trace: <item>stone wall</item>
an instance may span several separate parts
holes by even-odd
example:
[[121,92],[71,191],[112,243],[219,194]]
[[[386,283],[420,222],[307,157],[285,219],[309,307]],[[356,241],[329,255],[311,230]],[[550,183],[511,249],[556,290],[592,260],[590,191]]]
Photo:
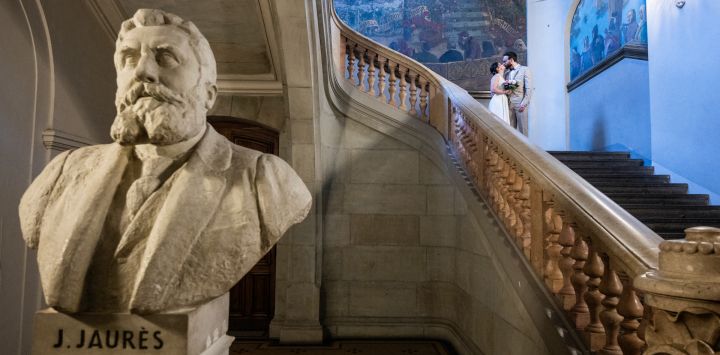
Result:
[[331,335],[337,337],[428,337],[461,340],[454,344],[461,353],[514,354],[541,354],[547,351],[524,307],[503,271],[498,269],[484,239],[502,236],[483,234],[474,217],[468,213],[465,198],[452,184],[444,172],[417,149],[352,120],[333,117],[336,142],[336,147],[324,147],[323,162],[326,170],[322,272],[321,319]]

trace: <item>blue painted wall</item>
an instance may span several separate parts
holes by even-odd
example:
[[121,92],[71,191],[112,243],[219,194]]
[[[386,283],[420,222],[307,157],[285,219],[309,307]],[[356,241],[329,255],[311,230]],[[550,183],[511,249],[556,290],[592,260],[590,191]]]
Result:
[[720,1],[687,1],[682,9],[677,8],[674,1],[648,1],[649,66],[650,82],[652,157],[655,164],[665,168],[673,174],[674,180],[691,183],[691,190],[701,192],[705,189],[714,194],[712,203],[720,203],[720,133],[720,70],[718,66],[720,29],[716,22],[720,11]]
[[651,131],[649,89],[648,82],[648,61],[625,58],[569,93],[570,99],[570,150],[629,150],[637,157],[651,159]]

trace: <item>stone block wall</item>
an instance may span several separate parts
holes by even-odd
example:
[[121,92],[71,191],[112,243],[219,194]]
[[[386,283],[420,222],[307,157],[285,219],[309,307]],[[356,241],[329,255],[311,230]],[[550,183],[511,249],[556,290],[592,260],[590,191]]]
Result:
[[324,147],[323,162],[325,166],[321,301],[321,322],[333,337],[411,337],[452,338],[451,333],[460,341],[453,344],[461,353],[512,354],[537,354],[548,353],[543,342],[504,272],[498,268],[483,239],[503,237],[499,234],[485,236],[472,214],[468,213],[464,198],[440,168],[417,149],[350,119],[340,119],[335,134],[336,146]]

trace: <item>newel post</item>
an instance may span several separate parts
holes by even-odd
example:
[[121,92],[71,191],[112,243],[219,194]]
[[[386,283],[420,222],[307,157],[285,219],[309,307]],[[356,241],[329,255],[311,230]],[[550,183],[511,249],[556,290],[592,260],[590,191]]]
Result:
[[685,230],[686,239],[680,240],[665,241],[660,244],[659,269],[648,272],[635,278],[635,287],[645,293],[645,305],[652,307],[652,316],[645,330],[645,340],[647,344],[646,354],[717,354],[720,350],[720,229],[707,227],[693,227]]

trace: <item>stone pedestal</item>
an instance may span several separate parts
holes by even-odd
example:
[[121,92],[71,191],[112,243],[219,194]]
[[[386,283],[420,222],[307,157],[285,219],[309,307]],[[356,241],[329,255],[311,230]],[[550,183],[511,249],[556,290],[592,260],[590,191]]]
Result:
[[142,315],[120,313],[112,314],[89,313],[71,314],[60,313],[51,308],[39,311],[35,314],[32,354],[39,355],[60,354],[150,354],[227,355],[233,338],[226,335],[228,324],[229,298],[227,294],[195,308],[160,314]]

